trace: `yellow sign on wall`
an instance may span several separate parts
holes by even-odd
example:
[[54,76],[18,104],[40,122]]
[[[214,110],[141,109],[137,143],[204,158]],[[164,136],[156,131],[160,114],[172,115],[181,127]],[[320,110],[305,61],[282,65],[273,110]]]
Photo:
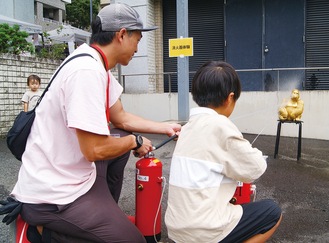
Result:
[[179,38],[175,39],[169,39],[169,57],[176,57],[193,56],[193,38]]

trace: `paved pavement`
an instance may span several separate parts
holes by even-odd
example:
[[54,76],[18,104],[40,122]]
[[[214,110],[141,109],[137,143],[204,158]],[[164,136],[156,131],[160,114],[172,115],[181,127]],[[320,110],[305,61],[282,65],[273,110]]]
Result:
[[[268,155],[268,168],[264,175],[256,182],[257,190],[257,199],[272,198],[279,203],[283,210],[283,220],[278,230],[269,242],[272,243],[304,243],[314,242],[319,243],[329,243],[329,141],[324,140],[302,139],[302,148],[301,159],[297,162],[297,138],[293,138],[281,137],[278,157],[274,159],[275,136],[259,136],[254,143],[254,146],[262,150],[265,155]],[[0,199],[5,198],[11,190],[16,180],[18,170],[20,165],[19,161],[15,160],[8,150],[4,139],[0,139],[0,166],[1,170],[0,179]],[[134,204],[135,164],[137,160],[132,155],[126,168],[124,186],[120,201],[120,206],[128,215],[134,215]],[[163,176],[168,178],[171,157],[175,144],[174,140],[155,151],[155,156],[161,160],[163,165]],[[0,243],[8,243],[9,227],[0,223]],[[158,144],[167,138],[163,135],[144,135],[153,141],[153,144]],[[162,222],[162,237],[161,242],[172,242],[168,239],[165,225]],[[164,198],[162,204],[162,210],[163,214],[166,207],[167,187],[165,188]],[[244,134],[249,141],[253,141],[257,135]]]

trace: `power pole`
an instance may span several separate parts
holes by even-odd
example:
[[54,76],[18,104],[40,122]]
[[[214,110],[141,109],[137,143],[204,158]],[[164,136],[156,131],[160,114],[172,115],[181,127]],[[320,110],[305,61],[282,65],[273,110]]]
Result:
[[[189,59],[188,55],[183,57],[178,57],[177,64],[178,86],[178,117],[179,121],[187,121],[189,116]],[[188,0],[176,0],[177,16],[177,38],[184,38],[188,37]]]

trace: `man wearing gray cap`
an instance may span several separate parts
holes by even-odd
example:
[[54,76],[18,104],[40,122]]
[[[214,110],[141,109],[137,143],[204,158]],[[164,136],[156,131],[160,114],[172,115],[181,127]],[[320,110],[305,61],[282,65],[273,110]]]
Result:
[[138,230],[117,205],[121,191],[124,169],[132,149],[140,158],[152,150],[152,142],[146,138],[131,132],[166,134],[170,136],[178,134],[181,128],[180,124],[154,122],[124,111],[120,98],[123,89],[110,71],[116,64],[127,65],[137,51],[138,44],[142,37],[142,31],[156,30],[156,27],[144,27],[139,15],[133,8],[123,4],[111,4],[101,10],[92,25],[91,45],[83,44],[67,58],[83,53],[90,55],[76,58],[64,65],[54,80],[36,111],[36,117],[24,152],[17,182],[11,194],[17,201],[22,202],[21,216],[29,225],[27,236],[31,242],[145,242],[144,238]]

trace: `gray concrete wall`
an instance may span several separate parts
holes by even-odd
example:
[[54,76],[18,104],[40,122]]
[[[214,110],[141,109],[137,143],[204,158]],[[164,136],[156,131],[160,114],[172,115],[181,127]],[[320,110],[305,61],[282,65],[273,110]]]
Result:
[[[143,32],[143,37],[140,42],[138,46],[138,51],[130,62],[128,66],[122,66],[121,69],[122,74],[126,75],[133,74],[141,74],[156,73],[158,69],[156,59],[158,50],[156,49],[160,47],[162,48],[156,40],[161,30],[153,30],[155,31]],[[137,76],[127,77],[127,84],[125,87],[126,92],[133,93],[156,93],[157,91],[158,76],[143,75],[143,76],[135,75]],[[149,0],[115,0],[115,3],[125,3],[129,5],[135,9],[139,14],[145,26],[154,26],[158,24],[157,22],[154,2]]]
[[[243,92],[237,102],[235,109],[230,118],[243,133],[255,134],[255,139],[258,134],[267,135],[276,135],[278,119],[277,111],[283,99],[290,97],[290,92]],[[135,114],[158,121],[177,121],[178,117],[178,98],[177,93],[167,94],[123,94],[121,99],[126,110]],[[303,124],[302,137],[309,138],[329,140],[329,114],[328,109],[329,91],[300,91],[300,95],[305,104],[302,118]],[[284,123],[281,129],[281,136],[294,137],[298,137],[298,127],[295,123],[289,124]],[[197,106],[190,96],[189,104],[191,108]]]

